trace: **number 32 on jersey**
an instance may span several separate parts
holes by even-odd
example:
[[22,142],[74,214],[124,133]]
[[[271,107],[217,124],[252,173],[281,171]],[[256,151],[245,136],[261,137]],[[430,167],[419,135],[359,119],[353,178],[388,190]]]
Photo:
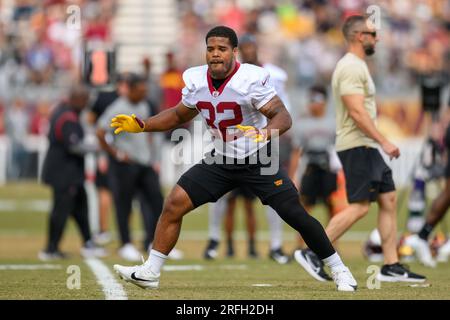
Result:
[[[215,129],[220,131],[220,135],[224,141],[227,141],[229,138],[226,131],[228,127],[237,125],[242,123],[243,119],[242,111],[240,105],[235,102],[219,102],[215,108],[210,102],[200,101],[196,105],[198,110],[201,112],[205,119],[207,124],[214,130]],[[227,110],[231,110],[233,113],[233,118],[224,118]],[[215,124],[216,120],[220,120],[218,123],[218,128]],[[206,115],[202,110],[206,110],[208,114]],[[234,134],[233,139],[238,138]]]

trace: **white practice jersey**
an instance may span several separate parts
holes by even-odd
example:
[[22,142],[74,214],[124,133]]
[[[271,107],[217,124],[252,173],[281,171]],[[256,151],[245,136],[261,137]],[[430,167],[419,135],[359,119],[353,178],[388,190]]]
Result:
[[240,64],[236,62],[236,67],[233,72],[217,90],[213,87],[211,78],[209,74],[207,65],[191,68],[182,73],[185,86],[182,91],[182,103],[187,107],[197,109],[205,120],[214,138],[214,144],[216,152],[227,157],[242,159],[252,154],[268,143],[267,142],[255,143],[252,138],[245,137],[241,131],[237,129],[235,125],[251,126],[261,129],[267,126],[267,118],[259,110],[276,95],[276,91],[269,81],[270,76],[268,71],[260,67],[249,64]]
[[277,66],[269,63],[263,64],[263,68],[269,72],[270,76],[269,83],[274,87],[277,94],[285,106],[288,111],[291,112],[291,106],[285,89],[288,76],[284,70]]

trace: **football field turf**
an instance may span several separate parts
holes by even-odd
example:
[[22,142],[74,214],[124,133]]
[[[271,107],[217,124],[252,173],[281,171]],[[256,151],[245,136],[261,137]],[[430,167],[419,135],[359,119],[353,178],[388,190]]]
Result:
[[[201,257],[207,240],[207,209],[203,207],[186,216],[177,248],[184,251],[186,258],[180,261],[169,261],[161,277],[160,289],[147,291],[121,281],[111,270],[114,263],[130,264],[120,259],[116,254],[117,242],[110,243],[107,248],[111,254],[100,263],[96,260],[85,261],[79,254],[81,242],[72,220],[70,220],[61,246],[62,250],[70,254],[70,259],[43,263],[37,259],[37,254],[45,244],[50,191],[46,188],[33,183],[7,185],[0,188],[0,299],[187,299],[341,299],[450,299],[450,263],[440,264],[434,269],[425,268],[417,263],[410,264],[414,271],[428,276],[427,286],[411,286],[407,283],[381,284],[381,288],[368,289],[374,285],[373,271],[366,273],[370,264],[361,255],[361,245],[365,236],[376,224],[376,215],[372,213],[354,226],[338,245],[339,251],[357,279],[359,286],[357,293],[338,293],[331,282],[321,283],[313,279],[293,261],[287,265],[279,265],[267,258],[267,228],[265,214],[258,205],[258,243],[259,259],[251,260],[246,257],[246,245],[242,211],[237,212],[237,257],[233,259],[224,258],[224,246],[220,246],[220,257],[215,261],[206,261]],[[285,230],[285,250],[290,253],[295,247],[295,235],[286,225]],[[140,245],[140,216],[135,212],[132,217],[133,233],[136,245]],[[323,224],[326,220],[323,209],[319,207],[314,213]],[[401,210],[398,227],[403,230],[405,210]],[[111,216],[111,228],[115,231],[114,220]]]

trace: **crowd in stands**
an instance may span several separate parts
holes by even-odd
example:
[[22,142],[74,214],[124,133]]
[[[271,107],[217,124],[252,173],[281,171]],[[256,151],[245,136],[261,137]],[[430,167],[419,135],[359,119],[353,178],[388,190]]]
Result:
[[[23,160],[25,152],[24,139],[27,134],[46,135],[49,116],[53,107],[61,98],[68,87],[79,79],[83,47],[89,43],[97,41],[104,42],[111,41],[111,22],[116,8],[115,1],[107,0],[17,0],[13,1],[0,1],[0,137],[4,134],[8,135],[13,152],[11,160],[14,165],[10,166],[9,178],[20,176],[17,167],[23,167]],[[69,6],[76,6],[74,11]]]
[[[417,73],[422,73],[434,68],[448,73],[450,30],[450,5],[448,1],[440,0],[406,0],[392,1],[384,0],[376,1],[354,0],[340,1],[336,0],[252,1],[226,1],[184,0],[179,2],[182,10],[179,46],[178,50],[180,63],[187,66],[203,63],[202,46],[203,36],[211,25],[224,24],[233,27],[239,35],[250,32],[258,37],[262,59],[278,64],[290,71],[294,86],[307,86],[319,82],[329,82],[331,74],[338,59],[342,56],[345,46],[341,31],[342,21],[350,15],[366,13],[378,23],[378,33],[380,40],[372,66],[379,91],[384,94],[395,94],[408,91],[411,86],[417,83]],[[253,8],[254,3],[260,4]]]
[[[204,63],[204,35],[211,26],[221,24],[227,25],[235,29],[239,36],[249,32],[258,38],[261,61],[275,63],[288,71],[291,91],[306,89],[316,83],[328,84],[335,64],[343,54],[345,46],[341,31],[342,21],[349,15],[367,12],[379,25],[378,33],[380,40],[376,53],[369,66],[374,77],[379,97],[419,98],[418,89],[423,81],[432,78],[440,87],[445,88],[449,78],[450,44],[450,2],[443,0],[378,0],[373,8],[373,1],[359,0],[298,0],[286,1],[264,0],[175,0],[179,14],[179,26],[178,39],[174,39],[170,57],[179,80],[181,71],[188,67]],[[58,101],[69,84],[80,78],[82,47],[89,42],[114,42],[112,30],[113,19],[121,2],[112,0],[4,0],[0,2],[0,133],[22,141],[21,134],[46,134],[47,121],[53,105]],[[77,5],[81,10],[81,28],[68,27],[69,5]],[[407,117],[409,103],[405,103],[398,114],[390,115],[398,122]],[[409,128],[402,130],[412,135],[420,133],[406,121]],[[152,81],[163,86],[173,77],[162,76],[160,81]]]

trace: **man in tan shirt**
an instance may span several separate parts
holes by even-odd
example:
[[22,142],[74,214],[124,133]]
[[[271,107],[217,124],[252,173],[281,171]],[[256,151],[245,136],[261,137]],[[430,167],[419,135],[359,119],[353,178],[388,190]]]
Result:
[[[381,235],[384,258],[384,264],[376,279],[381,281],[398,282],[396,281],[419,282],[425,281],[425,277],[411,272],[399,263],[396,246],[397,220],[397,198],[391,169],[387,166],[377,148],[379,146],[390,159],[400,157],[400,150],[378,131],[376,121],[375,85],[370,75],[365,58],[375,53],[375,46],[378,40],[376,31],[364,16],[350,16],[345,22],[343,28],[343,33],[348,45],[347,54],[338,62],[332,78],[332,86],[336,109],[336,150],[343,166],[346,180],[346,188],[349,206],[331,219],[326,229],[326,233],[331,241],[335,241],[357,221],[368,213],[370,202],[377,201],[379,206],[378,229]],[[316,273],[311,275],[317,279],[317,259],[309,252],[302,250],[302,254],[296,253],[296,259],[307,271]]]

